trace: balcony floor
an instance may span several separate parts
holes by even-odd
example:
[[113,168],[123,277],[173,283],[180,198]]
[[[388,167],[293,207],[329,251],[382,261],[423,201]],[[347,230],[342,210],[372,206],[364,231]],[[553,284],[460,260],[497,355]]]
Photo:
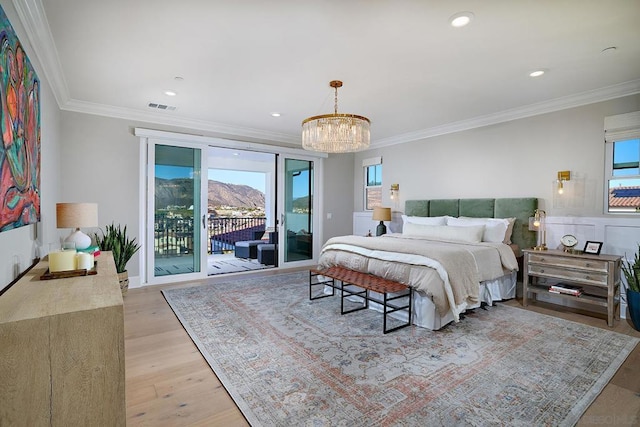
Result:
[[[255,259],[250,259],[236,258],[232,252],[228,254],[218,254],[208,255],[207,268],[207,275],[214,275],[241,272],[271,268],[275,267],[261,264]],[[160,276],[189,273],[193,272],[192,258],[183,256],[176,256],[172,257],[156,258],[155,275],[156,277]]]

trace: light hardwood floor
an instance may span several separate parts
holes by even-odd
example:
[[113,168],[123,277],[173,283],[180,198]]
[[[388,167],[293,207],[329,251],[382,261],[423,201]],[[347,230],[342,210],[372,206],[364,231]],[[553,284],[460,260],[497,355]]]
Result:
[[[197,285],[219,281],[225,278],[209,279],[205,281],[131,289],[125,297],[125,349],[127,426],[244,426],[248,424],[176,318],[161,294],[162,289]],[[640,425],[640,344],[631,354],[620,369],[579,421],[578,426],[629,426]],[[537,302],[526,309],[607,329],[606,320],[584,315],[577,311]],[[613,330],[640,338],[640,333],[634,330],[625,319],[616,321]],[[521,307],[521,299],[515,299],[506,303],[513,306]],[[278,272],[273,271],[252,274],[274,274]]]

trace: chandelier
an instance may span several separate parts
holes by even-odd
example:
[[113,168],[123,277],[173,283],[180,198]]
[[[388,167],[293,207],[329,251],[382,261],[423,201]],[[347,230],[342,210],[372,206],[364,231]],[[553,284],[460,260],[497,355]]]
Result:
[[370,120],[362,116],[351,114],[338,114],[337,109],[338,102],[337,93],[338,88],[342,86],[343,82],[336,80],[330,82],[330,87],[335,88],[335,93],[334,114],[328,114],[310,117],[306,119],[302,122],[302,144],[304,149],[314,151],[329,153],[342,153],[360,151],[368,148],[370,144]]

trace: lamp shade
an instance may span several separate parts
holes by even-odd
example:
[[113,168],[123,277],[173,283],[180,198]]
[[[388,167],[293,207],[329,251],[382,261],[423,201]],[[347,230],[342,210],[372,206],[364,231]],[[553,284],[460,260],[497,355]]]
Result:
[[378,221],[391,221],[391,208],[385,207],[374,207],[372,219]]
[[56,216],[57,228],[71,228],[76,229],[65,240],[64,242],[73,243],[76,249],[85,249],[91,245],[91,238],[80,230],[81,227],[96,227],[98,224],[97,203],[58,203],[56,206]]
[[93,227],[98,227],[98,209],[96,203],[56,203],[56,218],[57,228],[70,228]]

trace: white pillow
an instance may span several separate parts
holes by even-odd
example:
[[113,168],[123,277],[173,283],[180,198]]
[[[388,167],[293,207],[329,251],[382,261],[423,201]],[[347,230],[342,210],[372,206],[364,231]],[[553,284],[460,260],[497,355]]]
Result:
[[433,225],[446,225],[446,216],[432,217],[424,217],[412,216],[402,215],[403,223],[404,224],[410,223],[414,224]]
[[505,243],[507,231],[508,229],[509,221],[505,219],[493,218],[482,218],[460,217],[458,218],[450,217],[446,219],[448,225],[461,226],[469,226],[484,225],[485,227],[484,234],[482,238],[482,242]]
[[511,218],[505,218],[508,222],[508,226],[503,243],[508,244],[512,244],[512,240],[511,239],[516,219],[517,218],[513,217]]
[[471,225],[460,227],[456,226],[415,224],[411,223],[405,223],[403,229],[403,235],[408,235],[424,237],[439,240],[445,240],[469,243],[477,243],[482,241],[482,237],[485,229],[485,225]]

